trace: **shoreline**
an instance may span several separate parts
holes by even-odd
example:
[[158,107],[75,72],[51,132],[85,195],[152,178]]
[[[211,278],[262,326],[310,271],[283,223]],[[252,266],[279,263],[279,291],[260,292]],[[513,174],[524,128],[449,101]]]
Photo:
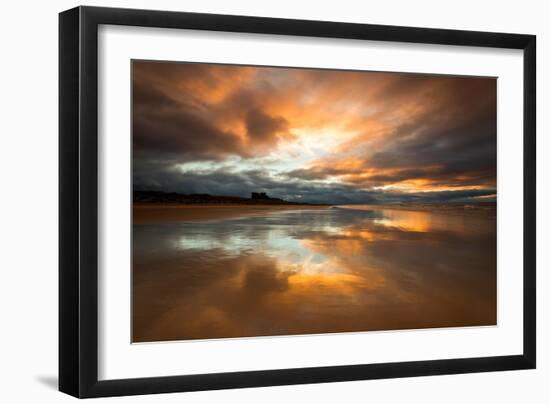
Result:
[[155,224],[178,223],[193,222],[215,220],[234,219],[261,215],[269,212],[286,211],[290,210],[327,209],[334,205],[320,205],[294,204],[290,205],[282,204],[259,204],[255,205],[251,204],[156,204],[133,204],[132,208],[133,220],[133,224]]
[[482,216],[489,217],[496,214],[496,205],[456,204],[452,205],[440,204],[422,204],[400,205],[384,204],[376,205],[370,204],[358,205],[324,205],[302,204],[238,204],[228,203],[208,204],[134,203],[132,207],[133,224],[160,224],[194,222],[217,220],[235,219],[248,217],[259,216],[272,212],[298,210],[313,210],[333,208],[355,210],[394,210],[416,212],[427,212],[435,214],[466,216]]

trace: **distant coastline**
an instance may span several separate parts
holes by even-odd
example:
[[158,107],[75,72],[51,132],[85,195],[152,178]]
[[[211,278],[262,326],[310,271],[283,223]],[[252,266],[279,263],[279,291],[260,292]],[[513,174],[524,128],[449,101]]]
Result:
[[133,201],[134,205],[148,204],[163,205],[161,204],[170,205],[174,204],[183,205],[195,205],[200,204],[219,205],[223,205],[227,204],[232,205],[266,205],[325,206],[331,206],[328,204],[324,204],[297,202],[288,201],[278,198],[269,197],[266,193],[256,192],[252,192],[250,198],[231,196],[224,196],[205,194],[182,194],[173,192],[151,191],[133,191]]
[[220,196],[205,194],[184,194],[155,191],[133,191],[133,224],[151,224],[189,222],[258,216],[262,216],[271,212],[295,210],[324,209],[383,210],[400,210],[422,212],[430,212],[435,214],[467,216],[483,216],[487,217],[496,216],[496,203],[490,202],[464,203],[407,203],[385,204],[319,204],[290,202],[282,199],[269,197],[266,193],[253,193],[250,198],[227,196]]

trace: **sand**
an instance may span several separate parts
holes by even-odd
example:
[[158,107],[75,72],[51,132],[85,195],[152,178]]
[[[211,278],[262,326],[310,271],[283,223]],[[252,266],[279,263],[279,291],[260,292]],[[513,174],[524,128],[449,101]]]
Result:
[[[209,220],[232,219],[255,216],[261,216],[271,212],[312,209],[328,209],[332,205],[277,205],[271,204],[267,205],[235,204],[133,204],[133,224],[160,224],[193,222]],[[340,208],[356,209],[377,210],[383,209],[388,210],[424,211],[441,214],[467,216],[496,216],[496,206],[449,205],[441,204],[437,205],[423,204],[404,204],[402,205],[334,205]]]
[[338,208],[360,210],[394,210],[416,212],[428,212],[434,214],[458,216],[476,216],[489,217],[496,216],[497,204],[471,204],[449,203],[434,203],[430,204],[412,203],[407,204],[389,204],[367,205],[337,205]]
[[294,210],[313,209],[326,209],[331,206],[315,205],[251,205],[229,204],[190,204],[184,205],[172,204],[168,205],[150,204],[133,204],[133,224],[151,224],[174,223],[193,222],[209,220],[231,219],[254,216],[260,216],[270,212]]

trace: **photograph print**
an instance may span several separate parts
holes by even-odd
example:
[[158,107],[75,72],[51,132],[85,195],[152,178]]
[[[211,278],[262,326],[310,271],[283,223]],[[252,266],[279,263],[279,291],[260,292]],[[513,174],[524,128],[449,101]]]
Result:
[[496,234],[497,116],[497,78],[424,74],[132,60],[132,339],[134,343],[439,328],[493,326],[497,324],[497,238]]

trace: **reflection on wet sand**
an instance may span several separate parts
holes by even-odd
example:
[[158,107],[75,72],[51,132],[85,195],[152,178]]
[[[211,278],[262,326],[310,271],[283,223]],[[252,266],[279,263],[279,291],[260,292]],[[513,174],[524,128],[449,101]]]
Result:
[[264,215],[172,224],[135,224],[133,238],[133,342],[381,330],[486,325],[496,324],[496,218],[493,212],[480,215],[451,215],[428,211],[405,211],[386,209],[317,209],[273,211]]

